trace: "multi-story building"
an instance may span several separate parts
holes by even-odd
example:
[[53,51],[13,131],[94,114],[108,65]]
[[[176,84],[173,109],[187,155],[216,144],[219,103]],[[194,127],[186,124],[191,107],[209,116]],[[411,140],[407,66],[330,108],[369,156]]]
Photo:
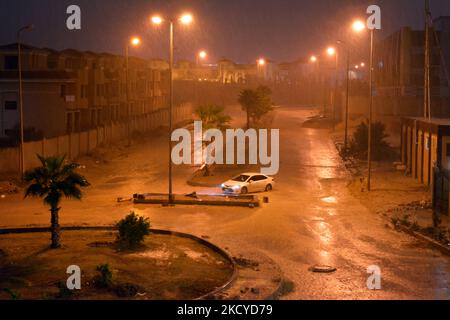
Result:
[[[25,128],[33,128],[47,137],[51,137],[93,128],[115,121],[131,121],[137,117],[142,117],[167,106],[168,82],[167,70],[155,66],[155,62],[131,57],[130,56],[128,78],[125,57],[72,50],[57,51],[22,45],[22,63],[24,122]],[[18,48],[17,44],[0,46],[0,138],[14,133],[19,122],[19,99]],[[129,86],[127,91],[127,77]]]
[[[376,66],[375,79],[377,87],[377,94],[387,96],[401,96],[418,97],[423,96],[424,88],[424,80],[425,74],[424,70],[425,60],[425,32],[422,30],[413,30],[409,27],[405,27],[393,33],[381,41],[376,46]],[[450,74],[450,17],[440,17],[434,21],[434,28],[430,33],[431,69],[430,74],[432,91],[432,95],[439,97],[450,96],[449,84],[447,75]]]

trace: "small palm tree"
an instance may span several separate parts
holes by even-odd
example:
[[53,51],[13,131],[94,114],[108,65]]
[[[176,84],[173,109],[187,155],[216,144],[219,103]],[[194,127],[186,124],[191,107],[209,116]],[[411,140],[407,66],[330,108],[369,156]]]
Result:
[[74,163],[64,165],[65,160],[65,156],[43,158],[41,155],[37,155],[42,165],[25,173],[24,180],[29,183],[24,197],[30,196],[43,198],[44,203],[50,206],[51,218],[51,248],[60,248],[60,230],[58,213],[60,209],[59,204],[63,196],[80,200],[82,197],[82,193],[79,187],[86,187],[90,185],[88,181],[82,176],[74,171],[80,166]]
[[209,105],[203,105],[196,108],[195,113],[202,121],[203,128],[208,129],[215,129],[224,130],[228,128],[228,125],[232,118],[225,114],[225,107],[211,104]]

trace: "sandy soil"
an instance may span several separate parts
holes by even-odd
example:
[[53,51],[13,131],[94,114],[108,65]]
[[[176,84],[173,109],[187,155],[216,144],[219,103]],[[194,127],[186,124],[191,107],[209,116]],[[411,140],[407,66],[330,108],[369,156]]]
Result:
[[[0,258],[0,288],[7,288],[19,294],[22,299],[41,299],[58,297],[57,283],[61,281],[65,284],[67,279],[66,268],[71,265],[80,266],[82,273],[82,289],[74,294],[74,299],[118,299],[116,293],[111,290],[96,289],[92,281],[97,274],[96,267],[101,264],[108,264],[112,271],[115,285],[129,283],[140,287],[139,296],[134,298],[145,300],[150,299],[194,299],[206,294],[221,286],[231,277],[232,271],[231,265],[222,256],[190,239],[166,235],[151,235],[146,238],[143,249],[133,252],[118,252],[111,243],[115,240],[115,233],[104,231],[67,231],[62,234],[63,249],[57,250],[48,250],[49,234],[42,233],[0,236],[0,245],[3,254]],[[0,299],[10,298],[5,291],[0,291]]]

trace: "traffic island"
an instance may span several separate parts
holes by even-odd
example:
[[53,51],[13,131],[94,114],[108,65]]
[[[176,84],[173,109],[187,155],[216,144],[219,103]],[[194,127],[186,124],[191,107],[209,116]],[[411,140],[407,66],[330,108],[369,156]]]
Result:
[[[198,194],[194,192],[190,194],[176,194],[172,196],[172,200],[169,204],[169,195],[167,194],[156,193],[138,194],[133,195],[133,199],[124,199],[127,200],[131,200],[136,204],[150,204],[173,205],[193,205],[216,206],[243,207],[255,208],[260,206],[260,202],[258,196],[254,195],[244,195],[222,194]],[[125,200],[121,198],[117,200],[121,202]]]
[[[211,295],[215,295],[229,287],[237,278],[237,269],[234,260],[225,251],[205,240],[192,235],[162,230],[152,230],[152,234],[146,239],[142,247],[129,251],[118,250],[114,245],[115,235],[113,228],[106,227],[82,228],[63,229],[63,248],[55,250],[49,249],[47,232],[46,228],[0,230],[0,288],[7,288],[0,292],[0,299],[27,299],[31,300],[50,299],[77,300],[104,300],[121,299],[148,300],[197,299]],[[66,283],[68,277],[67,268],[75,265],[81,268],[81,289],[72,291],[67,288]],[[99,266],[108,272],[99,273]]]

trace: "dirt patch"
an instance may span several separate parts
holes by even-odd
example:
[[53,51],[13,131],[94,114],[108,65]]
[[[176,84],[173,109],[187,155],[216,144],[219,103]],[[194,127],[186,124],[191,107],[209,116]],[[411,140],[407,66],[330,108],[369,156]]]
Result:
[[[9,289],[0,293],[0,299],[11,299],[11,292],[17,293],[22,299],[86,299],[90,300],[105,299],[136,299],[140,300],[179,299],[194,299],[204,295],[225,284],[233,273],[232,265],[221,255],[191,239],[177,237],[172,235],[153,234],[147,238],[141,251],[120,252],[110,245],[116,237],[111,232],[97,231],[67,231],[62,234],[63,249],[49,250],[49,234],[43,233],[8,235],[0,235],[0,246],[4,254],[0,261],[0,289]],[[118,290],[99,290],[93,283],[97,274],[96,267],[102,264],[109,264]],[[57,284],[65,284],[68,277],[66,270],[69,265],[78,265],[82,270],[82,289],[72,294]]]

